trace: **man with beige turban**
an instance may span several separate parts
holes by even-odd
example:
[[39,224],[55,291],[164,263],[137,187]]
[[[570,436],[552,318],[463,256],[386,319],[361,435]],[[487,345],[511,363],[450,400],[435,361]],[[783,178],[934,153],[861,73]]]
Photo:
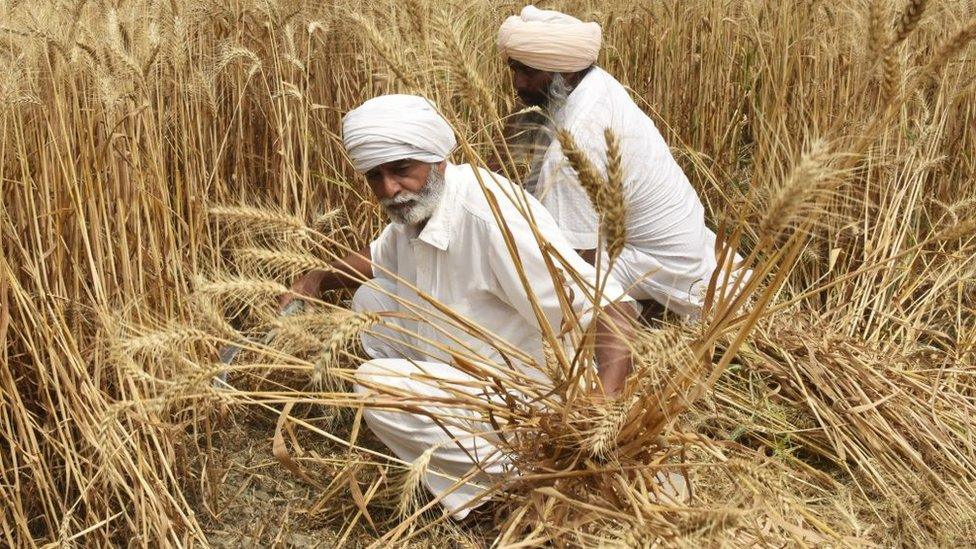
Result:
[[528,6],[502,23],[498,36],[498,50],[511,68],[515,90],[525,104],[540,107],[546,116],[545,125],[536,131],[537,147],[525,186],[549,210],[573,247],[592,263],[599,248],[599,217],[570,166],[553,132],[566,129],[587,158],[606,176],[606,130],[610,129],[619,141],[623,167],[623,189],[626,202],[626,246],[612,267],[612,273],[634,299],[654,301],[683,317],[698,316],[710,279],[717,268],[715,245],[717,236],[704,224],[704,207],[652,121],[632,100],[624,86],[595,64],[601,47],[601,26],[557,12]]
[[[446,161],[456,143],[452,128],[425,98],[407,95],[388,95],[372,99],[345,115],[342,129],[344,145],[356,170],[363,175],[391,222],[368,247],[333,264],[329,271],[315,271],[298,280],[281,300],[283,307],[298,295],[318,296],[329,289],[358,287],[352,302],[354,310],[381,314],[383,323],[362,336],[363,351],[372,358],[358,367],[356,391],[368,398],[395,399],[411,403],[412,412],[369,406],[363,415],[368,426],[402,461],[429,460],[424,483],[455,518],[463,518],[496,479],[507,472],[508,459],[493,445],[490,421],[471,406],[454,407],[444,402],[461,391],[480,399],[493,392],[491,383],[457,367],[457,357],[488,366],[510,364],[523,376],[545,384],[542,326],[558,334],[567,314],[577,315],[584,326],[594,318],[592,302],[585,297],[597,284],[595,269],[575,253],[543,206],[503,178],[472,165],[456,165]],[[597,376],[608,395],[619,391],[631,367],[631,356],[624,338],[630,337],[631,307],[617,303],[634,301],[611,279],[605,285],[596,327]],[[555,281],[546,262],[551,260],[579,276]],[[447,321],[445,308],[466,321]]]

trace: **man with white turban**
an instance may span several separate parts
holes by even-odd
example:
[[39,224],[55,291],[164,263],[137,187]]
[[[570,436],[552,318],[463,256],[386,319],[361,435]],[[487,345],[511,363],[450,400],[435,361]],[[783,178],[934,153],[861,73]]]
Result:
[[[593,318],[593,308],[580,285],[552,278],[545,258],[576,272],[591,290],[597,284],[595,269],[575,253],[543,206],[506,180],[483,169],[446,161],[456,142],[451,128],[424,97],[389,94],[372,99],[345,115],[342,131],[345,148],[356,170],[362,174],[392,222],[368,247],[333,264],[329,271],[315,271],[301,278],[282,299],[283,306],[297,295],[319,296],[329,289],[358,287],[352,302],[355,311],[381,314],[383,324],[362,335],[362,345],[371,359],[356,369],[357,393],[378,398],[409,398],[414,405],[411,413],[369,406],[363,415],[369,428],[404,462],[430,459],[424,482],[455,518],[463,518],[498,476],[506,472],[507,459],[492,442],[492,427],[486,417],[468,407],[454,407],[444,402],[453,390],[488,399],[489,383],[457,367],[459,358],[487,366],[513,363],[520,375],[545,382],[542,325],[558,334],[564,322],[564,302],[586,323]],[[631,307],[616,304],[633,300],[612,280],[606,282],[597,322],[595,352],[602,389],[610,395],[619,391],[631,367],[631,357],[625,339],[630,336]],[[514,201],[516,195],[535,219],[532,226]],[[447,320],[444,307],[473,326]],[[548,244],[544,253],[533,233],[533,226]],[[510,232],[503,231],[493,212],[491,203]],[[510,253],[517,250],[519,269]]]
[[632,100],[624,87],[596,64],[602,41],[600,26],[557,12],[526,6],[519,16],[508,17],[498,30],[498,50],[512,70],[514,89],[525,104],[542,108],[547,118],[544,127],[536,131],[533,165],[524,185],[551,213],[573,247],[592,263],[595,259],[595,251],[600,248],[599,217],[555,137],[555,131],[567,130],[581,151],[605,177],[607,161],[605,129],[613,132],[619,143],[623,172],[623,192],[626,203],[626,246],[612,267],[612,273],[633,298],[656,302],[683,317],[698,316],[710,279],[717,269],[715,234],[704,224],[704,207],[652,121]]

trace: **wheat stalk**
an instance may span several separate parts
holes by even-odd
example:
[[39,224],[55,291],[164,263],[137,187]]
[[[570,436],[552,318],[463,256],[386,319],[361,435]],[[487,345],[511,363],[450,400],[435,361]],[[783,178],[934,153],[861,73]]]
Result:
[[214,206],[209,208],[208,213],[212,216],[220,219],[249,231],[264,231],[292,235],[307,235],[311,232],[304,221],[297,217],[280,211],[250,206]]
[[220,73],[237,60],[245,60],[247,63],[246,77],[250,78],[262,69],[262,63],[260,58],[256,53],[245,47],[229,43],[226,43],[221,46],[214,64],[213,71],[215,75]]
[[870,0],[868,20],[869,25],[868,40],[868,47],[873,59],[876,60],[881,56],[888,43],[888,37],[886,33],[886,28],[884,23],[885,11],[882,4],[882,0]]
[[607,182],[601,189],[602,194],[599,205],[599,211],[602,217],[607,245],[607,252],[612,263],[619,255],[626,244],[626,203],[623,190],[624,175],[622,165],[622,158],[617,138],[611,129],[607,128],[605,132],[605,137],[607,149]]
[[894,35],[891,43],[889,49],[893,48],[900,44],[914,31],[922,17],[928,4],[928,0],[907,0],[907,1],[894,27]]
[[164,352],[172,352],[199,342],[207,341],[210,337],[207,333],[193,327],[174,327],[169,329],[151,332],[140,336],[126,339],[122,341],[122,347],[127,354],[134,355],[140,353],[148,353],[152,354]]
[[626,243],[626,206],[623,194],[623,178],[619,148],[616,139],[610,129],[605,133],[608,155],[608,178],[604,179],[587,156],[577,145],[574,138],[568,131],[560,129],[556,133],[563,151],[573,170],[577,173],[579,183],[585,191],[600,216],[601,230],[607,243],[607,252],[615,259]]
[[836,156],[825,141],[819,140],[813,142],[803,154],[786,179],[774,192],[768,203],[765,214],[759,225],[759,234],[776,241],[785,230],[813,217],[818,207],[817,199],[829,190],[829,186],[836,180],[837,172],[831,165]]
[[329,263],[308,254],[256,248],[244,248],[236,251],[237,255],[246,263],[277,272],[307,272],[315,270],[329,271],[331,267]]
[[883,77],[881,97],[883,104],[889,104],[900,95],[901,83],[903,71],[901,59],[898,46],[915,30],[927,6],[927,0],[907,0],[907,1],[894,26],[894,34],[885,49],[882,62],[883,70]]
[[955,35],[942,45],[932,57],[925,69],[925,73],[930,79],[937,80],[942,74],[947,64],[955,57],[966,48],[966,46],[976,38],[976,17],[974,17],[958,31]]
[[376,26],[372,20],[357,13],[352,13],[349,17],[356,26],[362,30],[367,40],[374,50],[399,80],[404,83],[409,90],[420,90],[420,85],[412,70],[403,61],[402,50],[398,50]]
[[449,72],[457,74],[457,80],[462,83],[464,92],[472,105],[478,107],[477,111],[484,121],[496,119],[498,111],[490,86],[485,82],[481,72],[471,57],[471,49],[466,47],[460,31],[447,8],[435,11],[435,27],[442,30],[443,36],[437,43]]
[[588,449],[591,455],[604,459],[611,459],[616,448],[616,442],[624,423],[627,418],[631,403],[623,399],[619,399],[609,403],[598,412],[596,423],[589,433],[587,433],[584,443],[584,448]]
[[412,514],[418,507],[418,498],[423,487],[423,483],[427,473],[433,453],[438,447],[432,446],[420,454],[411,464],[407,471],[400,489],[400,497],[397,507],[397,515],[402,518],[406,518]]
[[189,305],[192,311],[201,325],[199,328],[219,337],[234,341],[240,338],[239,332],[229,323],[220,309],[216,301],[219,296],[213,295],[207,295],[203,293],[199,293],[192,295],[189,301]]
[[335,366],[339,352],[349,346],[353,339],[359,335],[362,331],[366,330],[380,322],[380,318],[374,314],[362,313],[343,313],[335,318],[332,331],[314,363],[312,380],[316,385],[324,387],[333,387],[338,383],[336,377],[332,372]]
[[288,288],[277,281],[236,276],[228,276],[208,281],[202,279],[197,281],[197,290],[201,295],[211,299],[227,299],[244,302],[254,302],[277,297],[288,292]]
[[890,49],[882,60],[882,75],[883,75],[881,92],[882,104],[888,105],[900,95],[902,83],[902,63],[900,58],[895,49]]

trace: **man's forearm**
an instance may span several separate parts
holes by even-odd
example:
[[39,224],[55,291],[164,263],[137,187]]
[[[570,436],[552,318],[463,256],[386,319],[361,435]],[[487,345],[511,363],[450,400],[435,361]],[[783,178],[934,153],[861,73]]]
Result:
[[632,311],[625,305],[618,304],[604,308],[597,325],[596,342],[596,358],[598,366],[598,374],[605,394],[612,396],[618,394],[623,388],[626,380],[632,369],[632,354],[627,342],[635,334],[631,320],[633,316]]
[[330,264],[330,269],[313,271],[305,275],[293,288],[319,299],[326,292],[330,290],[350,288],[355,288],[373,276],[369,247],[359,252],[351,254]]

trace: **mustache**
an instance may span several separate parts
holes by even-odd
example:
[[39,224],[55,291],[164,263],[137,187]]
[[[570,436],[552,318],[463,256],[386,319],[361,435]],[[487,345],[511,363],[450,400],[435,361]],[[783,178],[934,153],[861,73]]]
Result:
[[379,203],[383,206],[397,206],[416,201],[420,196],[420,194],[409,191],[402,191],[393,197],[381,199]]

